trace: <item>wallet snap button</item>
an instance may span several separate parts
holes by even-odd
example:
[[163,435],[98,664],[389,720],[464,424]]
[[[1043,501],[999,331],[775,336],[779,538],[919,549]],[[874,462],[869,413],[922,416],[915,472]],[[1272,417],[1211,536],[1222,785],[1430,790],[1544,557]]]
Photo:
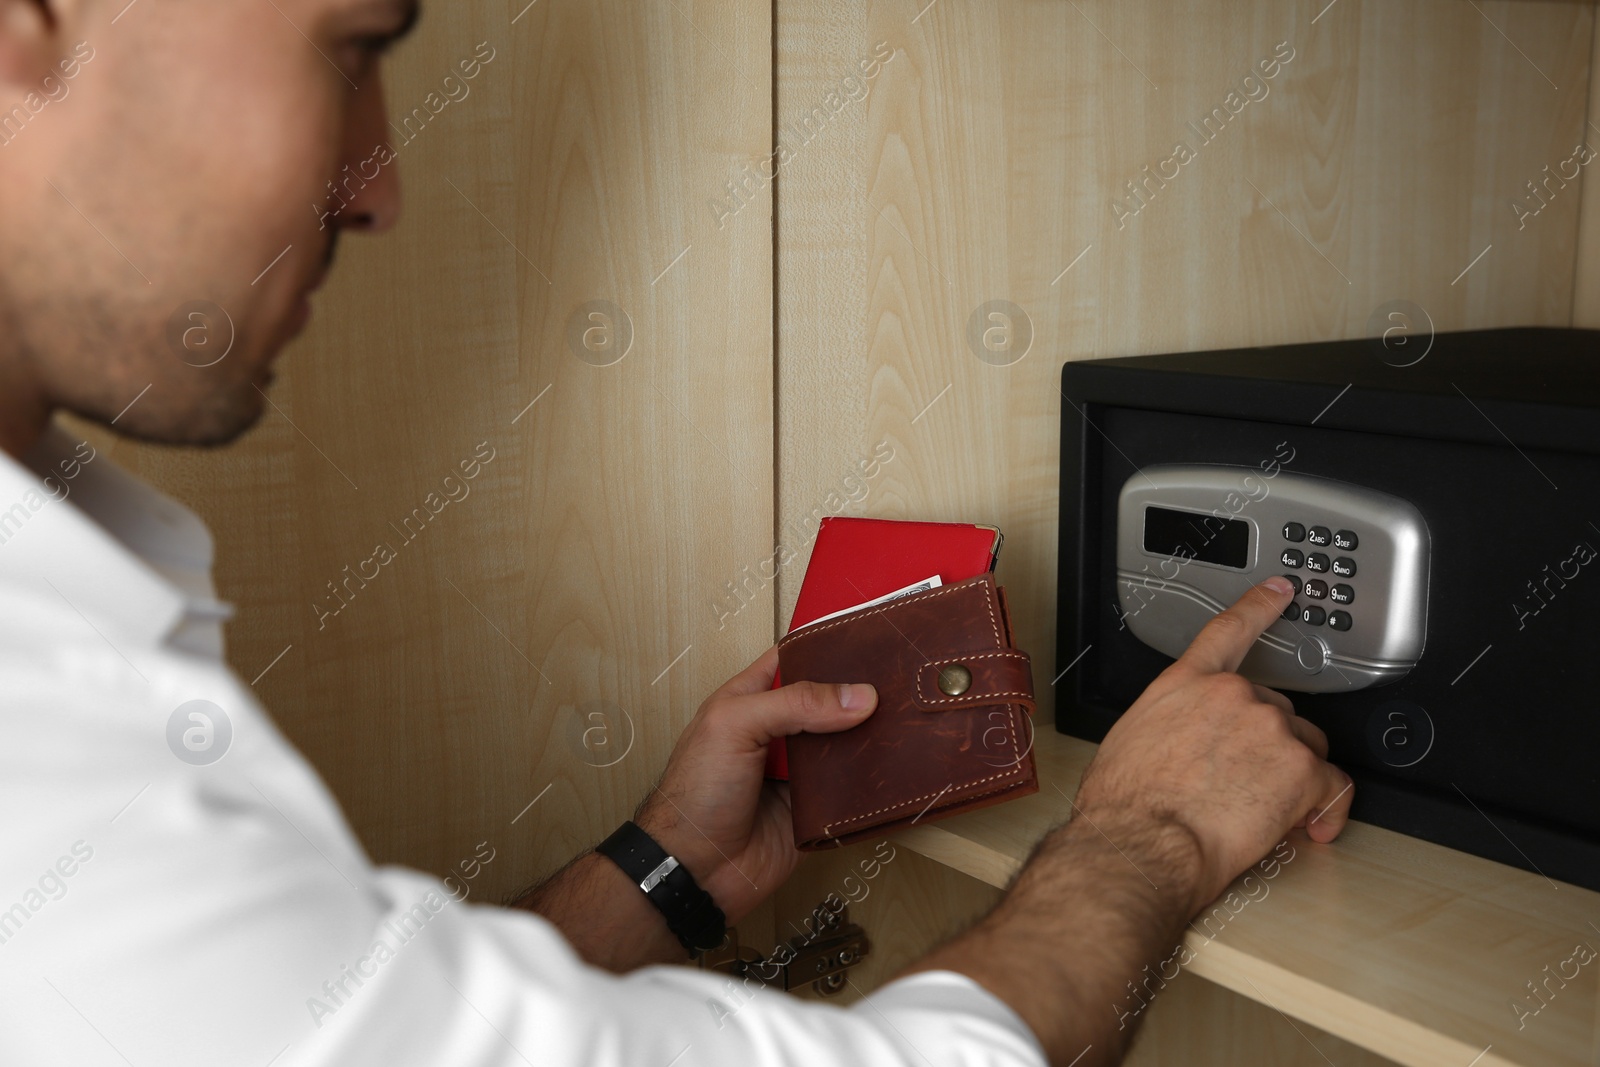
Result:
[[959,664],[946,665],[939,672],[937,682],[939,690],[949,696],[959,696],[968,690],[972,683],[972,673],[966,666]]

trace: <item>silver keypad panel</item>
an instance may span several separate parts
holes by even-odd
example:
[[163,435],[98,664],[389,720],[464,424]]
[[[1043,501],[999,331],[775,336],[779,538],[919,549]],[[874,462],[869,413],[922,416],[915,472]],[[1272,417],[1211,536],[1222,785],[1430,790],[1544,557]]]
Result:
[[1120,493],[1117,538],[1118,598],[1121,623],[1143,642],[1172,657],[1182,654],[1208,620],[1237,600],[1251,586],[1277,573],[1292,578],[1298,590],[1290,609],[1268,629],[1241,665],[1240,672],[1265,686],[1305,692],[1347,691],[1399,680],[1419,661],[1425,643],[1430,539],[1425,520],[1413,505],[1392,495],[1326,478],[1290,472],[1273,463],[1259,467],[1177,464],[1146,467],[1128,479]]

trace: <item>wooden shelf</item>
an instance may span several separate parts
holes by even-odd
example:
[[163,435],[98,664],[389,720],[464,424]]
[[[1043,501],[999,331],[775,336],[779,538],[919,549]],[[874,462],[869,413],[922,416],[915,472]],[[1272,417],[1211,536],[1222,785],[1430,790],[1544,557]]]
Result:
[[[1414,1067],[1584,1067],[1600,1061],[1600,959],[1591,960],[1564,986],[1550,979],[1543,1008],[1519,1020],[1512,1003],[1537,1006],[1525,983],[1546,981],[1582,942],[1600,951],[1600,894],[1365,824],[1352,822],[1333,845],[1319,845],[1297,830],[1289,837],[1296,853],[1249,903],[1188,934],[1192,973],[1390,1059]],[[1045,831],[1067,820],[1079,778],[1098,746],[1042,729],[1034,744],[1042,788],[1033,796],[908,830],[897,837],[907,848],[992,885],[1004,887]]]

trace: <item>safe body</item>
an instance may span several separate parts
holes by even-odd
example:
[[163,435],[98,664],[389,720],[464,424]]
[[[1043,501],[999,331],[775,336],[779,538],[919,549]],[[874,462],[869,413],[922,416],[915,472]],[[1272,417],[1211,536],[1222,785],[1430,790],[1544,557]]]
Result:
[[[1427,588],[1410,587],[1418,605],[1413,638],[1355,658],[1383,661],[1369,684],[1325,686],[1330,674],[1269,669],[1258,648],[1242,669],[1289,692],[1298,712],[1329,734],[1332,760],[1355,778],[1354,817],[1600,890],[1600,714],[1594,653],[1600,626],[1600,334],[1591,331],[1520,328],[1413,337],[1403,355],[1380,339],[1071,362],[1063,368],[1057,662],[1054,671],[1058,730],[1097,741],[1180,649],[1176,640],[1252,578],[1295,570],[1257,565],[1263,546],[1279,552],[1279,514],[1257,519],[1251,503],[1239,514],[1258,539],[1248,571],[1191,560],[1179,567],[1178,580],[1208,572],[1231,581],[1203,583],[1208,601],[1164,593],[1131,601],[1128,575],[1161,557],[1130,553],[1124,538],[1137,526],[1123,509],[1154,505],[1210,513],[1181,497],[1139,494],[1140,474],[1175,468],[1252,471],[1281,499],[1289,475],[1398,501],[1395,519],[1426,533],[1425,549],[1409,566]],[[1315,628],[1333,654],[1364,626],[1367,531],[1361,529],[1349,634]],[[1294,520],[1338,532],[1332,515]],[[1268,631],[1266,645],[1293,632],[1285,620]]]

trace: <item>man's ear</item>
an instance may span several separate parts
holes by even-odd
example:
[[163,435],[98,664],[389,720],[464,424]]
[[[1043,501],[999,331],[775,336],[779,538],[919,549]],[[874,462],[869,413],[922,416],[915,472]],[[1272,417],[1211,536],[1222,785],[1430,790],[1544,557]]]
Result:
[[45,76],[51,74],[62,49],[60,4],[55,0],[0,0],[0,85],[12,90],[26,91],[37,86]]

